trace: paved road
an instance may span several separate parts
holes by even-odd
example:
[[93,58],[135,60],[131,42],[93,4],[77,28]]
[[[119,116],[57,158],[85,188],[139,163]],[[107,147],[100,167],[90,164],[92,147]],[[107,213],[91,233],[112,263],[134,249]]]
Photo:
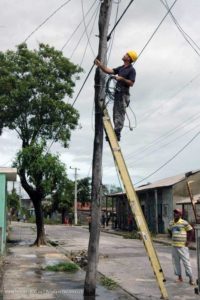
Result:
[[[144,249],[143,243],[138,240],[125,239],[120,236],[106,233],[101,233],[100,242],[100,255],[98,267],[99,272],[100,272],[116,281],[121,287],[139,299],[160,299],[160,291],[158,287],[148,258]],[[163,269],[167,281],[166,286],[170,299],[176,300],[177,299],[187,300],[200,299],[200,296],[194,294],[194,288],[189,285],[186,276],[184,279],[184,283],[180,284],[175,283],[175,278],[172,267],[171,258],[171,247],[159,244],[154,244]],[[60,249],[68,253],[71,251],[87,250],[88,244],[89,234],[87,229],[80,227],[71,227],[60,225],[55,226],[46,226],[46,233],[51,240],[59,241]],[[195,279],[197,276],[196,251],[192,250],[191,253],[191,259]]]

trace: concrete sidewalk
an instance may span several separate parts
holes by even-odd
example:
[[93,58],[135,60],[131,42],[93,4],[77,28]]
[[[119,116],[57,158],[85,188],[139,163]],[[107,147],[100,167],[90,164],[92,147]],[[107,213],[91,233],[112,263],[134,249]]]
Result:
[[[11,300],[15,299],[22,300],[28,299],[32,300],[36,299],[40,300],[59,299],[76,300],[83,299],[83,292],[85,273],[82,269],[74,273],[54,272],[46,271],[45,268],[48,265],[52,265],[61,262],[70,261],[67,257],[53,246],[31,247],[30,246],[34,241],[36,235],[34,225],[23,223],[13,223],[11,227],[7,252],[7,255],[4,260],[3,285],[3,290],[2,292],[4,300]],[[117,300],[128,299],[126,300],[136,299],[118,287],[114,290],[109,290],[99,284],[97,286],[97,295],[95,299],[102,300]]]

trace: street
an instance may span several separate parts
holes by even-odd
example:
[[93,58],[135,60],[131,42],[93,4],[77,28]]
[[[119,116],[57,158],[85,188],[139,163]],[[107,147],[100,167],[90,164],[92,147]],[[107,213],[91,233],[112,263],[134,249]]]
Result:
[[[125,239],[120,236],[112,234],[101,232],[100,242],[98,271],[102,273],[106,276],[114,280],[124,289],[140,299],[160,299],[160,292],[156,281],[148,258],[142,242],[141,240]],[[171,247],[169,246],[154,243],[157,253],[167,281],[166,286],[170,299],[182,299],[186,300],[199,299],[199,296],[194,294],[194,288],[188,284],[188,280],[183,271],[184,283],[178,284],[175,281],[176,278],[173,272],[171,257]],[[74,227],[59,225],[54,226],[46,225],[46,232],[50,240],[57,241],[59,242],[59,248],[68,253],[83,250],[87,250],[89,235],[87,228],[78,227]],[[191,250],[191,261],[195,280],[197,276],[196,251]]]

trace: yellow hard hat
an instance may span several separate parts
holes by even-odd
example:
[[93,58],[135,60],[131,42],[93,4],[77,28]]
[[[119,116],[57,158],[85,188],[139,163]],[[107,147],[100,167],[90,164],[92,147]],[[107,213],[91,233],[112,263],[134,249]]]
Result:
[[136,52],[131,50],[132,51],[128,51],[127,53],[130,58],[131,58],[132,62],[136,61],[138,57],[137,53]]

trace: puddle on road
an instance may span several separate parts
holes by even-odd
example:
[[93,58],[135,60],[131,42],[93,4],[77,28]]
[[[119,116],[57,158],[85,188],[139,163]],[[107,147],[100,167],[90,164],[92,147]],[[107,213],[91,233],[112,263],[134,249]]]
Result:
[[29,258],[37,258],[37,255],[33,254],[19,254],[20,257]]

